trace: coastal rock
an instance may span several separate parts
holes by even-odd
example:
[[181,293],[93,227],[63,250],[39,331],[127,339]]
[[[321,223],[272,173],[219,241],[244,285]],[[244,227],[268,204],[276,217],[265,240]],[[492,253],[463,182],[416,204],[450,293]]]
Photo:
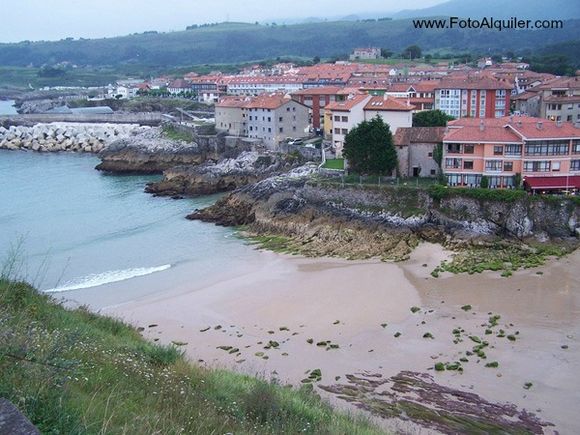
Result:
[[493,246],[499,238],[515,239],[518,243],[527,238],[564,239],[572,241],[577,229],[571,227],[580,217],[580,206],[569,200],[562,201],[540,200],[523,195],[520,199],[512,201],[481,200],[459,194],[446,198],[434,200],[427,189],[375,189],[358,186],[342,187],[339,183],[330,184],[313,177],[315,166],[311,164],[281,176],[271,177],[254,184],[238,189],[206,209],[194,211],[188,218],[229,226],[246,225],[249,236],[258,236],[267,241],[269,237],[281,237],[275,241],[278,249],[314,256],[337,256],[355,259],[378,257],[388,261],[405,259],[421,239],[437,243],[456,249],[474,246]]
[[232,190],[245,185],[251,184],[277,173],[286,172],[300,162],[296,158],[286,155],[270,152],[245,151],[235,158],[223,159],[216,163],[210,161],[197,166],[179,166],[165,171],[163,181],[149,184],[145,191],[158,195],[170,196],[191,195],[203,195]]
[[241,152],[252,150],[255,145],[251,142],[247,142],[242,138],[227,138],[223,135],[203,136],[194,136],[192,142],[170,139],[164,136],[161,128],[152,128],[146,131],[115,141],[105,148],[98,154],[102,161],[96,168],[97,170],[119,173],[159,173],[178,166],[195,166],[208,161],[214,162],[224,158],[237,157]]

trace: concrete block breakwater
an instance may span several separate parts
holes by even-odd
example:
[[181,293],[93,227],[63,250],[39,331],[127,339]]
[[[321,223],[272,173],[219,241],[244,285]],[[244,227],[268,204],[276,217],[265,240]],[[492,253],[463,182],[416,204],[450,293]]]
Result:
[[52,123],[48,124],[37,124],[31,127],[23,126],[12,126],[8,128],[0,127],[0,149],[17,150],[28,150],[42,152],[52,152],[65,151],[98,153],[115,140],[127,138],[151,128],[134,124],[97,124],[75,123]]

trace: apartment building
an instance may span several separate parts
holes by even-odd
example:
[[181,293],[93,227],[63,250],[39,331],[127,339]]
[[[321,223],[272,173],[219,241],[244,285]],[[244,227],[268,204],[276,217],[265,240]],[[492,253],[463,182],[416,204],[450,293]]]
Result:
[[435,89],[435,109],[438,109],[455,118],[500,118],[509,114],[510,102],[510,96],[512,84],[492,78],[486,77],[468,77],[463,79],[442,79]]
[[264,94],[254,97],[231,96],[222,98],[216,105],[216,130],[235,136],[244,136],[255,139],[260,139],[268,148],[275,149],[279,143],[288,138],[301,138],[308,135],[310,114],[308,107],[282,94],[276,93],[272,94]]
[[[498,119],[460,119],[449,123],[447,131],[443,139],[443,170],[450,186],[479,187],[483,176],[488,177],[490,188],[511,188],[515,186],[516,175],[521,176],[525,184],[533,190],[551,190],[554,186],[566,184],[573,188],[575,176],[580,175],[580,130],[572,124],[521,116],[523,117],[506,117]],[[580,184],[574,187],[580,189]]]
[[571,122],[580,127],[580,80],[578,76],[575,77],[565,77],[542,84],[537,87],[540,98],[540,110],[539,117],[546,118],[554,121]]

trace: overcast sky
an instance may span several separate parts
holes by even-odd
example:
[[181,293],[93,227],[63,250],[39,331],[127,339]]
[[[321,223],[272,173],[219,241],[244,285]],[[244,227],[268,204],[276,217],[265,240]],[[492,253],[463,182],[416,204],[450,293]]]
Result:
[[344,0],[0,0],[0,42],[15,42],[25,40],[56,40],[68,37],[81,37],[90,38],[122,35],[149,30],[167,31],[183,30],[187,25],[226,21],[266,21],[315,17],[339,17],[355,14],[392,12],[404,9],[417,9],[444,2],[446,0],[366,0],[362,1]]

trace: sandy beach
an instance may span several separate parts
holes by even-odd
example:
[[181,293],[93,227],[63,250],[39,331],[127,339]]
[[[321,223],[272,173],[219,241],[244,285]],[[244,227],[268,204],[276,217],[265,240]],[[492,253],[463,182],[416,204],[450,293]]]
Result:
[[[151,296],[102,309],[103,313],[120,317],[143,329],[144,336],[162,343],[175,343],[183,347],[190,358],[210,367],[222,367],[298,385],[309,370],[320,369],[323,377],[316,385],[330,385],[344,381],[348,374],[363,373],[391,377],[402,371],[429,373],[438,384],[477,394],[489,402],[511,403],[554,425],[545,427],[545,433],[579,433],[580,427],[577,405],[580,401],[580,294],[580,252],[542,267],[516,272],[511,278],[501,278],[498,272],[469,275],[431,277],[430,272],[449,255],[436,245],[424,244],[415,250],[410,260],[396,264],[377,261],[350,261],[334,259],[309,259],[262,252],[262,260],[241,274],[201,287],[183,285],[159,296]],[[462,366],[464,371],[433,371],[434,363],[458,361],[476,344],[469,337],[489,341],[485,359],[470,356]],[[342,407],[348,403],[320,390],[323,395]],[[500,316],[492,334],[487,323],[494,314]],[[387,427],[401,428],[398,421],[383,421]],[[499,367],[484,367],[489,362],[497,362]],[[463,331],[456,336],[453,329]],[[411,307],[421,308],[413,313]]]

